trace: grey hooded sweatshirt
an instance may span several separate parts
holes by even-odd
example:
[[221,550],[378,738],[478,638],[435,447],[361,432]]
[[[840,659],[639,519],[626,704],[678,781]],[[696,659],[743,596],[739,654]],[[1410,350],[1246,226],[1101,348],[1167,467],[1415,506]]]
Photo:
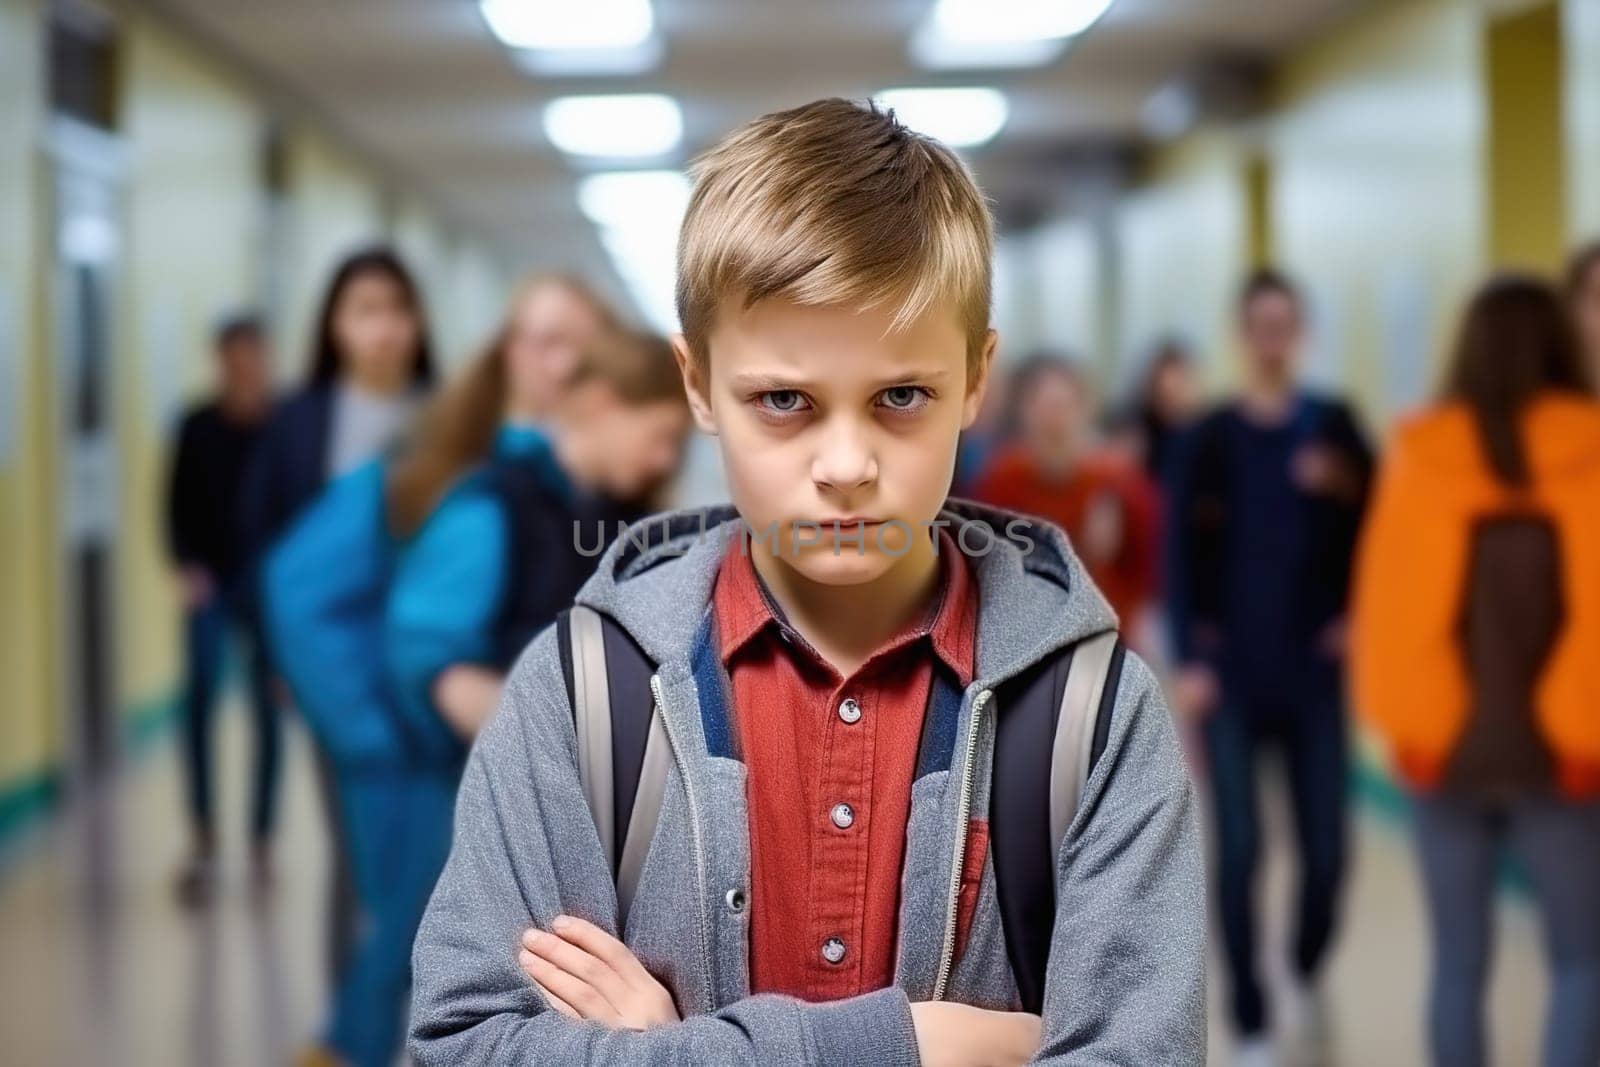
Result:
[[[420,1065],[571,1063],[744,1063],[917,1064],[910,1003],[935,996],[986,1008],[1016,1010],[1020,1002],[1006,951],[992,858],[986,860],[971,929],[958,956],[951,921],[966,839],[964,819],[988,813],[996,717],[995,687],[1065,646],[1117,625],[1060,530],[1030,519],[1031,552],[1004,536],[1016,515],[955,501],[941,514],[968,553],[980,599],[974,682],[963,692],[948,765],[922,774],[913,785],[902,883],[895,985],[830,1004],[749,992],[749,912],[735,891],[748,891],[750,874],[744,764],[725,750],[699,696],[694,669],[715,577],[735,514],[727,508],[660,515],[615,541],[576,600],[616,619],[660,667],[652,683],[674,757],[656,830],[622,939],[673,995],[683,1022],[644,1031],[617,1031],[571,1019],[549,1008],[517,963],[521,933],[567,912],[617,933],[614,881],[578,779],[575,732],[553,626],[530,643],[509,678],[502,704],[471,752],[457,801],[453,847],[415,943],[410,1052]],[[1109,735],[1057,857],[1057,909],[1047,968],[1040,1061],[1069,1064],[1198,1065],[1205,1061],[1205,902],[1201,848],[1193,793],[1159,689],[1148,668],[1130,653],[1121,672]]]

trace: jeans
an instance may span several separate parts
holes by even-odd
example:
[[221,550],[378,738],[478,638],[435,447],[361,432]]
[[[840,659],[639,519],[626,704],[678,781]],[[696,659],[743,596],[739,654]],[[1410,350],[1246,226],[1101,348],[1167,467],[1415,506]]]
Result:
[[1254,886],[1260,851],[1260,830],[1257,800],[1257,755],[1269,747],[1280,749],[1285,761],[1299,851],[1298,907],[1291,962],[1301,980],[1315,979],[1335,930],[1337,902],[1346,864],[1347,779],[1347,743],[1342,691],[1335,678],[1318,678],[1304,686],[1297,700],[1266,703],[1224,693],[1223,703],[1203,723],[1203,738],[1207,754],[1215,835],[1216,893],[1231,984],[1231,1012],[1239,1035],[1261,1034],[1267,1024],[1267,1008],[1257,965],[1256,910]]
[[1497,802],[1443,794],[1421,799],[1416,808],[1417,845],[1433,936],[1433,970],[1428,1013],[1429,1040],[1434,1064],[1451,1067],[1478,1067],[1485,1063],[1484,989],[1487,981],[1492,941],[1492,905],[1499,860],[1507,852],[1522,863],[1543,921],[1552,981],[1542,1061],[1545,1067],[1592,1067],[1600,1062],[1600,802],[1579,803],[1529,797]]
[[448,856],[459,767],[422,769],[402,768],[345,771],[336,782],[346,856],[362,907],[362,920],[335,991],[326,1042],[353,1067],[391,1067],[403,1040],[408,1017],[412,947],[431,893]]
[[274,827],[281,746],[281,722],[272,673],[258,623],[231,592],[219,591],[203,606],[186,614],[186,678],[182,705],[189,808],[197,832],[207,842],[214,838],[211,739],[214,714],[230,635],[246,647],[245,670],[254,722],[256,758],[251,810],[251,833],[258,843],[269,838]]

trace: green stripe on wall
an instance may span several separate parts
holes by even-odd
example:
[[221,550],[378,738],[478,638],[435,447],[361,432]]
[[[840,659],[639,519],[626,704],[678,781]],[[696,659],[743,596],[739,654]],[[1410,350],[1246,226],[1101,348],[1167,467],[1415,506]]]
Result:
[[60,793],[59,772],[54,768],[48,768],[0,788],[0,851],[32,824],[54,808]]
[[[0,785],[0,854],[29,828],[51,813],[62,797],[62,769],[54,765]],[[177,720],[178,699],[175,693],[135,703],[122,716],[122,755],[124,759],[139,759],[162,739]]]

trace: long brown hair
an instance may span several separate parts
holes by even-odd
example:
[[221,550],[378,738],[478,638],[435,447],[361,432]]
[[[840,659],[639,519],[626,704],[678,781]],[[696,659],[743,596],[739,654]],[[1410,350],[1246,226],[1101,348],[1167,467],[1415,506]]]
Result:
[[525,276],[517,285],[500,326],[484,349],[425,409],[412,436],[391,467],[386,485],[390,525],[404,535],[416,531],[455,480],[488,457],[504,416],[509,394],[505,352],[517,313],[532,293],[550,284],[566,288],[592,307],[604,330],[617,329],[617,320],[610,306],[583,279],[564,273],[538,273]]
[[1560,295],[1554,287],[1533,275],[1506,275],[1490,281],[1472,298],[1461,323],[1442,398],[1464,403],[1473,415],[1486,456],[1497,476],[1508,486],[1526,487],[1529,475],[1518,419],[1527,404],[1543,391],[1590,392],[1589,373],[1580,354]]
[[371,275],[381,275],[396,285],[416,322],[417,338],[411,365],[411,379],[414,386],[430,386],[436,377],[425,306],[415,279],[396,252],[385,246],[375,246],[352,253],[340,263],[325,293],[316,324],[308,385],[327,386],[337,381],[342,372],[342,360],[334,328],[334,319],[345,290],[358,278]]

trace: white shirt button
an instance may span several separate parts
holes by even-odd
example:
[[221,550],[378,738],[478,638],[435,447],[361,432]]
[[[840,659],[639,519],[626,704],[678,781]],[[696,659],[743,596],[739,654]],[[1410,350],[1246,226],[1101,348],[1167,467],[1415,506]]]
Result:
[[839,829],[847,829],[854,823],[854,810],[848,803],[837,803],[831,810],[830,815],[832,823]]
[[841,939],[834,937],[826,940],[821,947],[821,954],[824,960],[831,964],[839,964],[846,956],[846,945]]
[[860,720],[862,713],[860,706],[854,698],[847,698],[839,705],[838,714],[841,720],[847,724],[854,724]]

